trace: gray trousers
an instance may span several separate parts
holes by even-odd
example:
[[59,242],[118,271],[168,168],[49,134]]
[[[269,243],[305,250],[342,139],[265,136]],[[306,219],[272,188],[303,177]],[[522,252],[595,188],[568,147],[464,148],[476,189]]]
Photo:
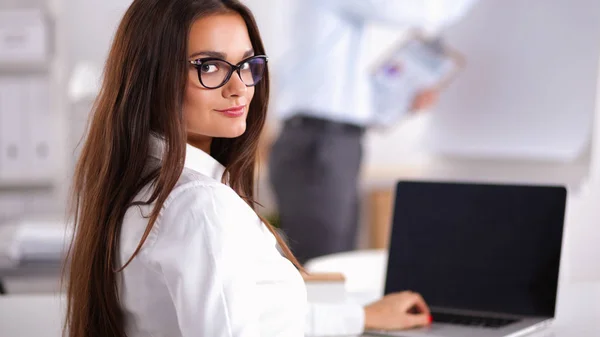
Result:
[[318,256],[355,249],[359,217],[359,199],[357,185],[362,153],[362,129],[347,125],[308,118],[296,117],[286,122],[280,135],[272,149],[269,166],[270,178],[279,212],[281,227],[292,250],[301,263]]

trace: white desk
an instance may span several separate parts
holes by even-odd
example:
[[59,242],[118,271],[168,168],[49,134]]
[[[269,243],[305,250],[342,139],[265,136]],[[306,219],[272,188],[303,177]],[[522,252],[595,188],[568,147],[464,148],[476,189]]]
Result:
[[[0,337],[61,337],[61,325],[64,309],[64,302],[61,298],[51,295],[42,295],[30,296],[17,295],[0,297]],[[553,328],[530,336],[535,337],[600,337],[600,284],[577,284],[564,287],[559,296],[557,319]]]
[[60,337],[65,309],[65,303],[61,297],[50,294],[42,295],[12,295],[0,296],[0,336],[5,337]]
[[[60,297],[52,295],[9,295],[0,297],[0,337],[60,337],[62,320],[65,307],[64,300]],[[557,318],[553,328],[530,336],[535,337],[600,337],[600,283],[577,283],[575,284],[561,284],[558,297],[557,310]],[[361,303],[365,304],[381,296],[382,288],[382,274],[385,254],[379,251],[372,251],[365,253],[360,253],[358,260],[369,265],[366,269],[362,269],[359,263],[350,264],[354,253],[342,255],[342,259],[336,259],[345,263],[337,264],[338,268],[335,268],[335,260],[320,259],[306,265],[309,271],[318,271],[322,268],[329,266],[334,271],[344,272],[344,268],[350,268],[362,270],[361,274],[346,272],[348,293],[352,298]],[[371,283],[371,290],[367,289],[369,279]],[[364,276],[362,280],[357,275]]]
[[[336,254],[315,259],[306,264],[307,270],[311,272],[339,272],[345,274],[347,280],[346,289],[350,298],[364,305],[381,297],[383,293],[385,269],[387,262],[387,253],[382,250],[371,250]],[[557,304],[556,320],[552,328],[529,336],[534,337],[600,337],[600,283],[570,283],[560,282]]]

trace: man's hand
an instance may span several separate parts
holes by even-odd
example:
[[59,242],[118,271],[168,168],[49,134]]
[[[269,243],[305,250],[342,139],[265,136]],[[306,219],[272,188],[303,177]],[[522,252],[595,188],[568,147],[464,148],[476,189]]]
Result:
[[428,89],[422,91],[417,94],[413,100],[412,105],[410,109],[411,112],[415,112],[423,110],[430,108],[438,102],[439,96],[439,91],[436,89]]
[[426,326],[430,324],[432,320],[429,309],[421,295],[413,292],[406,291],[404,292],[390,294],[375,302],[365,307],[365,329],[378,330],[400,330]]

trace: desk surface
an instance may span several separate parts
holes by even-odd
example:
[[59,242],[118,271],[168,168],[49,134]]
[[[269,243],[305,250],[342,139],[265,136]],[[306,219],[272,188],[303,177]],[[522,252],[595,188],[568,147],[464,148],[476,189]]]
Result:
[[[387,253],[383,250],[368,250],[335,254],[328,256],[317,258],[307,262],[305,266],[309,272],[341,272],[347,277],[346,288],[351,299],[358,303],[366,304],[378,299],[383,292],[384,277],[387,260]],[[565,282],[563,277],[560,282],[557,303],[556,319],[552,329],[529,336],[535,337],[600,337],[600,283]]]
[[551,328],[528,335],[528,337],[600,337],[600,283],[581,283],[562,286],[559,295],[555,322]]
[[[64,312],[64,302],[62,298],[54,295],[38,295],[34,296],[0,296],[0,330],[2,337],[37,337],[41,336],[54,337],[59,337],[61,332],[62,313]],[[559,295],[559,299],[556,322],[552,328],[529,336],[536,337],[600,337],[600,283],[594,284],[582,284],[563,286]]]

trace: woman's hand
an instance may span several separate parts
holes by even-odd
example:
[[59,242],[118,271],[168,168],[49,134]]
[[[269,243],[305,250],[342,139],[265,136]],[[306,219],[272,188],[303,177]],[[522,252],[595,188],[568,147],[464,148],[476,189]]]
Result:
[[378,301],[371,304],[365,307],[365,329],[378,330],[400,330],[426,326],[430,324],[432,320],[429,309],[423,298],[418,294],[410,291],[406,291],[387,295]]

